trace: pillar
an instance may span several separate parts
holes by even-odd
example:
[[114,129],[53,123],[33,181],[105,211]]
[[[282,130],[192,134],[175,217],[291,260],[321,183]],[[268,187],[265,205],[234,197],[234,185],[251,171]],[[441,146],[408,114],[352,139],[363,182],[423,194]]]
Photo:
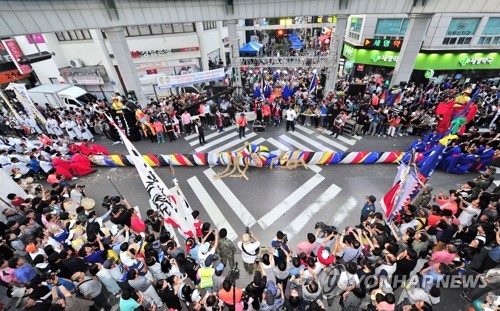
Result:
[[226,67],[225,47],[224,44],[223,40],[222,27],[223,21],[218,21],[217,23],[217,27],[219,42],[219,56],[220,58],[223,62],[224,67]]
[[204,41],[203,32],[204,34],[203,22],[196,22],[195,25],[197,35],[199,43],[201,58],[201,63],[202,71],[208,71],[209,69],[209,60],[207,54],[206,45]]
[[337,20],[336,21],[335,30],[332,35],[330,43],[330,55],[331,61],[329,61],[329,67],[327,71],[327,80],[325,86],[325,94],[331,91],[335,91],[335,86],[338,74],[339,68],[339,60],[341,56],[342,48],[348,20],[348,15],[336,15]]
[[404,40],[396,65],[392,78],[391,85],[399,85],[402,81],[408,82],[412,74],[415,62],[419,52],[432,17],[432,14],[411,14],[407,30],[405,35]]
[[101,60],[101,64],[105,67],[106,72],[110,81],[114,81],[114,84],[112,86],[114,91],[121,94],[125,94],[125,89],[121,82],[118,74],[109,55],[110,54],[104,42],[104,38],[100,29],[89,29],[95,46],[97,47],[96,52],[98,53]]
[[123,79],[125,91],[135,91],[136,96],[139,104],[144,107],[147,103],[146,98],[133,61],[127,43],[123,27],[115,27],[113,28],[102,29],[106,34],[119,70],[119,73]]
[[234,82],[234,86],[237,87],[237,94],[242,94],[241,89],[242,85],[241,80],[241,73],[239,49],[239,42],[237,32],[237,20],[227,20],[228,32],[228,36],[230,45],[231,59],[231,65],[233,68],[235,77]]

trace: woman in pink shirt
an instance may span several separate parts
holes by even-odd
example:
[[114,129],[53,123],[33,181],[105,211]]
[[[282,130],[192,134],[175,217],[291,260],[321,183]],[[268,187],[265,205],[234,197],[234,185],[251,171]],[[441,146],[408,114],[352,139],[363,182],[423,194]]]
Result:
[[435,198],[434,201],[439,205],[442,210],[446,209],[451,211],[454,215],[456,215],[458,210],[458,204],[462,204],[461,203],[460,199],[457,198],[454,192],[450,193],[450,197],[448,198],[445,196],[443,192],[440,192],[439,197]]

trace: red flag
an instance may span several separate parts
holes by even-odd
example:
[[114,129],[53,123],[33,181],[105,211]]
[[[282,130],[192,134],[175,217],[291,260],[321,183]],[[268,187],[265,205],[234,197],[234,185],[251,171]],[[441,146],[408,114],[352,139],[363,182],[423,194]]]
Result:
[[381,202],[381,206],[385,213],[386,218],[389,218],[395,205],[397,201],[397,197],[396,194],[397,194],[399,190],[401,185],[401,181],[397,181],[394,185],[386,194],[383,198]]

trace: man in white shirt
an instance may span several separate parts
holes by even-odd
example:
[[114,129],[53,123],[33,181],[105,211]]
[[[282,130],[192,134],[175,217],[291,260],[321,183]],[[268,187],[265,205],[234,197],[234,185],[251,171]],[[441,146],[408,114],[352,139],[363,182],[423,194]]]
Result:
[[259,254],[257,250],[259,249],[261,244],[257,237],[256,238],[253,234],[245,233],[242,238],[238,243],[238,247],[241,251],[242,260],[244,265],[245,270],[251,275],[253,274],[254,267],[258,254]]
[[294,133],[295,127],[295,126],[294,122],[297,115],[295,111],[295,109],[294,111],[291,105],[290,105],[288,110],[285,112],[286,124],[286,131],[288,132],[290,128],[291,128]]

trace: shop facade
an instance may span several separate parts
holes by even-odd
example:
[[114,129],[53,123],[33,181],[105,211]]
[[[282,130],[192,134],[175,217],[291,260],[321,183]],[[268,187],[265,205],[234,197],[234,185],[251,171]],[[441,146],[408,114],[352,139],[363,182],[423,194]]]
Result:
[[[448,79],[455,80],[459,80],[459,83],[484,81],[497,84],[500,79],[500,52],[429,51],[421,50],[416,59],[412,76],[410,80],[422,83],[427,83],[429,79],[439,83]],[[342,54],[348,66],[344,66],[344,72],[349,74],[354,78],[362,78],[366,75],[372,75],[379,74],[384,77],[386,86],[390,84],[390,80],[394,69],[400,57],[400,52],[387,50],[367,49],[357,47],[344,43]]]

